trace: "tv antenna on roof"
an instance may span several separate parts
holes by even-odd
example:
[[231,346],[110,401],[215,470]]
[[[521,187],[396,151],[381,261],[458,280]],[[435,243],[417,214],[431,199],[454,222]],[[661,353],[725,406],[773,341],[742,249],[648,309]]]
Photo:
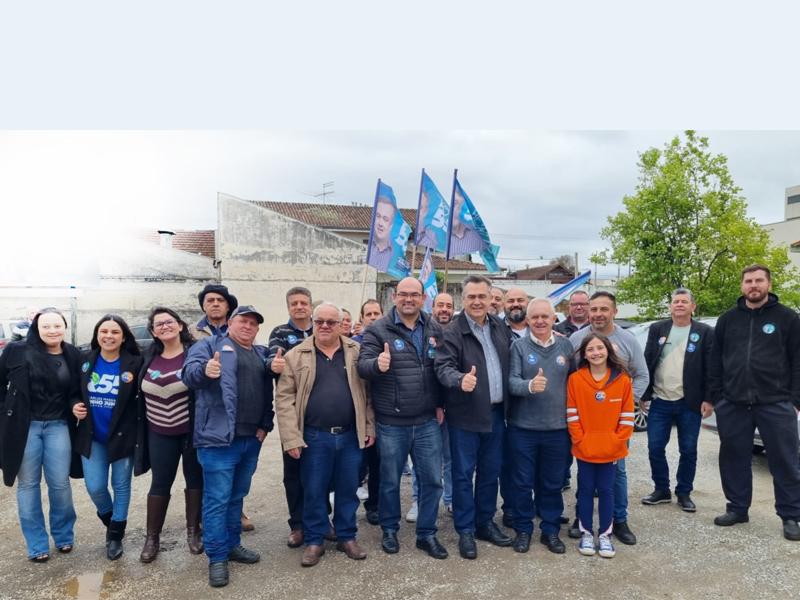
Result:
[[326,182],[322,184],[322,192],[317,194],[312,195],[316,198],[322,198],[322,203],[325,204],[327,197],[335,194],[335,191],[332,189],[335,182],[331,181],[330,182]]

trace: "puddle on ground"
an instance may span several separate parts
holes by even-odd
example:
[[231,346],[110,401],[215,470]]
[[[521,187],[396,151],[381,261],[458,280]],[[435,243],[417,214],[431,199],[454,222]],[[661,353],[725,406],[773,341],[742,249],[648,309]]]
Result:
[[66,597],[78,600],[101,600],[108,597],[108,594],[103,592],[108,590],[108,585],[113,581],[113,576],[110,571],[100,572],[88,572],[72,578],[66,584]]

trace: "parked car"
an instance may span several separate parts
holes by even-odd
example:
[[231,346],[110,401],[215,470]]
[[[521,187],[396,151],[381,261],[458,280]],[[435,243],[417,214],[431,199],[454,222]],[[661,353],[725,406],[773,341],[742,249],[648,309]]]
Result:
[[12,341],[13,333],[13,329],[14,325],[18,322],[18,319],[14,319],[12,320],[0,320],[0,354],[4,350],[7,345]]

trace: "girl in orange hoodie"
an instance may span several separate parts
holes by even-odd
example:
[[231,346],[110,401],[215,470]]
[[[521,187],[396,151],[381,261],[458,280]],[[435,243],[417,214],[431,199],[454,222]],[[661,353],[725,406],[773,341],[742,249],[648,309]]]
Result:
[[587,556],[595,554],[596,550],[592,528],[594,501],[594,490],[598,491],[599,534],[597,548],[601,557],[611,558],[616,554],[610,539],[614,500],[613,489],[617,460],[624,458],[628,453],[627,443],[633,432],[634,405],[631,379],[627,374],[610,341],[603,335],[592,333],[585,337],[579,349],[579,369],[569,377],[567,388],[567,423],[572,442],[572,452],[578,463],[577,511],[582,538],[579,544],[580,553]]

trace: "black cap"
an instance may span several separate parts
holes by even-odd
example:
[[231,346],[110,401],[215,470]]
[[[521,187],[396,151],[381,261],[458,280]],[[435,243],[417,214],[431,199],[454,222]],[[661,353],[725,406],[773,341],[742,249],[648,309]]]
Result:
[[239,306],[231,313],[229,318],[232,318],[238,315],[253,315],[256,319],[259,324],[263,324],[264,320],[263,316],[251,305],[243,305]]
[[201,309],[203,309],[204,298],[209,293],[215,293],[224,297],[229,305],[228,310],[228,316],[230,316],[232,312],[238,305],[238,300],[234,295],[230,294],[226,286],[219,284],[207,284],[198,295],[198,298]]

